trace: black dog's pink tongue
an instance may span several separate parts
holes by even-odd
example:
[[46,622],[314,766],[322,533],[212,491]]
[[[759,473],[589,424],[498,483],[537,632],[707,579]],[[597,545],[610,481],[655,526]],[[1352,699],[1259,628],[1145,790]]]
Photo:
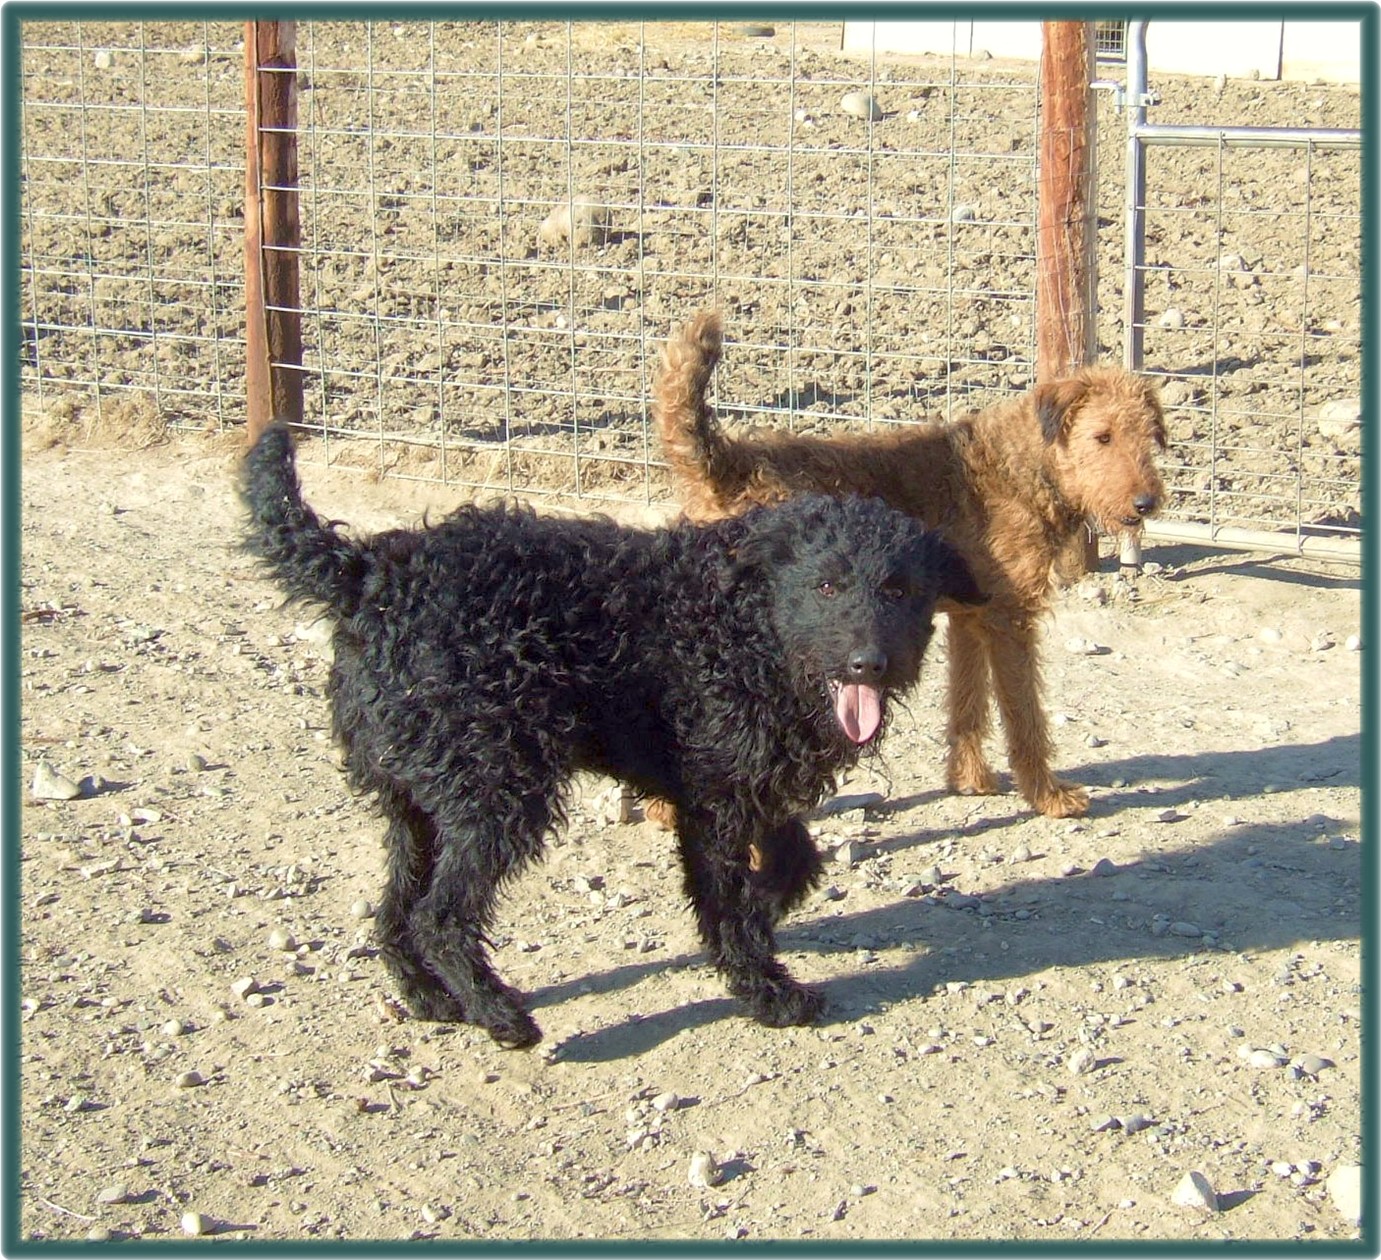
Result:
[[876,688],[860,684],[838,684],[835,699],[836,718],[845,735],[856,744],[863,744],[872,738],[880,725],[882,710],[880,695]]

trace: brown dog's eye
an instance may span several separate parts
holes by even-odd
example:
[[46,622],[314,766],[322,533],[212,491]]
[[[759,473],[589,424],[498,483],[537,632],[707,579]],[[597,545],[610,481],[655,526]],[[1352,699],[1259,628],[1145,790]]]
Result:
[[837,593],[835,585],[829,581],[822,581],[816,588],[819,594],[828,599],[833,598]]
[[1110,432],[1104,432],[1096,435],[1095,440],[1101,445],[1106,445],[1110,444],[1112,440],[1112,436]]

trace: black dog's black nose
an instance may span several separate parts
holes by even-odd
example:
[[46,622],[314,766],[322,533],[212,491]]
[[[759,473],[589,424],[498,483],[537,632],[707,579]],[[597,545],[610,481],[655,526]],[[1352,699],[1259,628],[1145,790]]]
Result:
[[1154,511],[1157,505],[1157,501],[1156,496],[1147,494],[1136,497],[1133,501],[1133,505],[1138,514],[1144,516]]
[[887,669],[887,656],[878,648],[862,648],[852,653],[848,661],[848,670],[850,678],[862,682],[873,682],[881,678]]

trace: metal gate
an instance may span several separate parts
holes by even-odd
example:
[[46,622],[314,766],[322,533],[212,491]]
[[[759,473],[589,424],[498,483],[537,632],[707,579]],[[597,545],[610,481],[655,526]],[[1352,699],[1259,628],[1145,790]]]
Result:
[[[1342,229],[1360,235],[1360,164],[1356,165],[1358,209],[1343,213],[1313,197],[1319,155],[1338,152],[1361,156],[1360,129],[1163,124],[1148,122],[1148,108],[1160,102],[1149,89],[1145,21],[1129,22],[1126,34],[1126,149],[1124,362],[1137,371],[1148,367],[1148,352],[1190,425],[1177,436],[1169,484],[1178,501],[1174,513],[1148,523],[1148,538],[1206,542],[1252,550],[1285,551],[1356,563],[1361,559],[1360,498],[1351,514],[1338,508],[1354,487],[1360,496],[1361,360],[1360,326],[1342,327],[1336,315],[1319,317],[1316,308],[1346,309],[1360,302],[1360,272],[1333,274],[1315,267],[1310,247],[1322,233]],[[1205,215],[1204,252],[1147,264],[1148,227],[1159,208],[1148,198],[1147,155],[1155,147],[1198,148],[1212,156],[1215,191]],[[1230,248],[1225,156],[1269,149],[1298,150],[1303,163],[1297,188],[1276,192],[1280,226],[1272,246],[1276,256],[1256,260]],[[1276,353],[1267,364],[1250,361],[1250,349],[1233,343],[1225,328],[1227,310],[1240,299],[1274,307],[1268,320],[1281,320],[1280,301],[1288,301],[1295,326],[1276,323]],[[1186,297],[1214,312],[1207,331],[1190,327],[1185,314]],[[1253,320],[1244,341],[1259,345],[1274,335],[1269,321]],[[1153,288],[1160,310],[1148,321],[1148,288]]]

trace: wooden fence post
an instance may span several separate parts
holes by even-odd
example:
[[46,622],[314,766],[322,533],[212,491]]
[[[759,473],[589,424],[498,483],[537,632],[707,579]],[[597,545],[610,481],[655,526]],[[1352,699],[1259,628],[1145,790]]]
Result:
[[300,230],[297,187],[295,25],[292,21],[250,21],[245,24],[246,186],[245,210],[247,435],[251,445],[271,420],[278,418],[299,422],[303,419],[303,397],[299,270]]
[[[1096,352],[1096,290],[1094,182],[1096,149],[1091,84],[1095,76],[1093,23],[1071,21],[1042,22],[1041,103],[1039,138],[1036,327],[1037,381],[1052,380],[1090,362]],[[1085,568],[1096,568],[1098,560],[1097,538],[1090,533],[1085,552]]]

